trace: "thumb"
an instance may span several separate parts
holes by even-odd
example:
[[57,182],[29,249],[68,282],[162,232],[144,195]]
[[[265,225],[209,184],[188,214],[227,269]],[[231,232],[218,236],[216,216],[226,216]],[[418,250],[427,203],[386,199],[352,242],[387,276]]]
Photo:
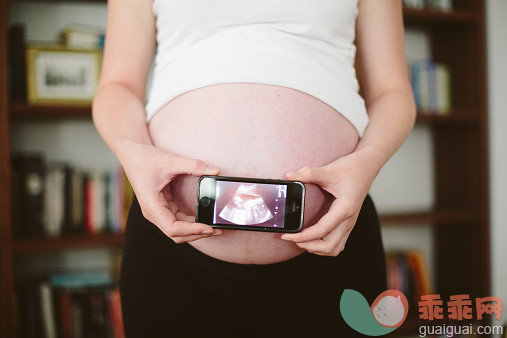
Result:
[[300,181],[304,183],[314,183],[318,184],[323,183],[324,180],[323,169],[319,167],[306,166],[294,172],[285,173],[289,180],[296,180]]
[[173,173],[178,174],[190,174],[195,176],[208,175],[217,175],[221,169],[209,166],[200,159],[189,158],[180,156],[172,156],[170,164]]

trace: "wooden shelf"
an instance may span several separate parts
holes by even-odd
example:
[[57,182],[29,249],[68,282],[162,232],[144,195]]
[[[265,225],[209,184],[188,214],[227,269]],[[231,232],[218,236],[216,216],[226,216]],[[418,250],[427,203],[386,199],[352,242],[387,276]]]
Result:
[[481,22],[481,17],[479,14],[472,12],[468,12],[456,10],[447,12],[433,9],[418,9],[403,7],[405,24],[411,25],[432,24],[447,24],[451,23],[466,24],[476,24]]
[[479,118],[479,114],[475,113],[459,112],[452,112],[447,114],[429,113],[418,113],[416,122],[422,124],[439,125],[468,125],[479,124],[480,120]]
[[91,106],[75,106],[53,105],[54,106],[46,105],[11,104],[10,109],[10,117],[15,120],[26,119],[47,119],[70,118],[91,118]]
[[[41,106],[21,104],[12,104],[10,107],[10,117],[14,120],[50,119],[71,118],[91,118],[91,106]],[[448,114],[430,113],[418,113],[417,118],[417,123],[441,125],[452,125],[475,124],[479,122],[479,114],[467,112],[452,112]]]
[[108,1],[106,0],[9,0],[9,2],[36,2],[40,3],[63,2],[84,3],[105,3]]
[[124,239],[124,234],[102,234],[100,235],[83,235],[69,236],[54,238],[45,238],[21,239],[13,241],[13,248],[15,253],[25,253],[47,251],[57,251],[69,249],[100,247],[122,247]]
[[434,210],[418,212],[396,213],[380,214],[380,221],[382,226],[400,226],[411,225],[430,224],[435,226],[448,225],[471,222],[472,221],[479,221],[484,216],[484,212],[479,208],[462,208],[464,209],[444,210]]

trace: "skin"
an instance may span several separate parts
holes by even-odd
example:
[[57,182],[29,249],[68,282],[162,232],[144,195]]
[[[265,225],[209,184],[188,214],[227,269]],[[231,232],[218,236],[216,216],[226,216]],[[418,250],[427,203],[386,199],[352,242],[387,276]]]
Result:
[[[358,141],[357,132],[347,119],[330,106],[308,94],[284,87],[262,84],[240,83],[224,83],[197,89],[176,98],[156,113],[149,123],[149,131],[155,146],[169,153],[198,158],[221,169],[221,174],[225,176],[284,178],[287,171],[296,170],[305,165],[323,166],[354,151]],[[196,249],[220,260],[245,264],[267,264],[286,260],[305,252],[293,242],[281,240],[279,233],[244,231],[225,229],[221,235],[190,242]],[[182,212],[194,215],[196,202],[197,177],[189,175],[179,175],[169,185],[175,203]],[[334,197],[314,184],[306,184],[304,227],[310,226],[326,213]]]
[[[305,166],[285,175],[287,179],[296,179],[308,184],[315,184],[330,194],[334,198],[329,210],[298,234],[283,234],[280,238],[293,246],[320,255],[336,256],[344,249],[347,239],[355,224],[363,201],[380,169],[401,145],[413,127],[415,121],[416,111],[405,65],[404,42],[401,0],[375,1],[360,0],[356,34],[357,38],[358,66],[361,70],[363,93],[370,119],[369,125],[354,151],[325,165]],[[194,221],[193,216],[181,209],[167,185],[183,174],[196,176],[221,173],[219,168],[207,168],[207,164],[200,159],[187,157],[168,152],[154,145],[145,117],[144,108],[145,91],[152,60],[156,50],[155,31],[155,19],[151,12],[151,0],[108,0],[108,20],[101,78],[92,107],[93,121],[101,136],[115,154],[122,165],[140,202],[143,215],[177,243],[188,242],[199,243],[198,239],[221,234],[225,232]]]

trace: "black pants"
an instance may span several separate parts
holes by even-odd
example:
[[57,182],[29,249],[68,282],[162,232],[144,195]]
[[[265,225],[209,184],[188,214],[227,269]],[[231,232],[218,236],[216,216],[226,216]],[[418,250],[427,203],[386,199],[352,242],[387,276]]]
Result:
[[296,257],[283,262],[264,265],[251,265],[226,262],[204,254],[187,243],[176,244],[155,226],[143,217],[138,202],[135,198],[129,212],[121,267],[120,282],[121,300],[126,337],[299,337],[318,337],[324,334],[329,337],[344,337],[361,336],[347,326],[340,314],[339,302],[342,291],[347,288],[356,290],[363,294],[370,304],[380,292],[386,290],[386,272],[384,251],[381,239],[378,216],[369,194],[365,200],[356,224],[348,239],[344,250],[337,257],[321,256],[306,252]]

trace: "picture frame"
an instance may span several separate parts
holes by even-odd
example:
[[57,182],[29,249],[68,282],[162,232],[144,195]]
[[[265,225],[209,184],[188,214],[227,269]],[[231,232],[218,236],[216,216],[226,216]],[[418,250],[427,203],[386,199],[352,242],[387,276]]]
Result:
[[29,43],[26,48],[27,75],[27,98],[28,104],[41,105],[90,105],[95,94],[99,79],[102,61],[102,49],[74,49],[58,44]]

